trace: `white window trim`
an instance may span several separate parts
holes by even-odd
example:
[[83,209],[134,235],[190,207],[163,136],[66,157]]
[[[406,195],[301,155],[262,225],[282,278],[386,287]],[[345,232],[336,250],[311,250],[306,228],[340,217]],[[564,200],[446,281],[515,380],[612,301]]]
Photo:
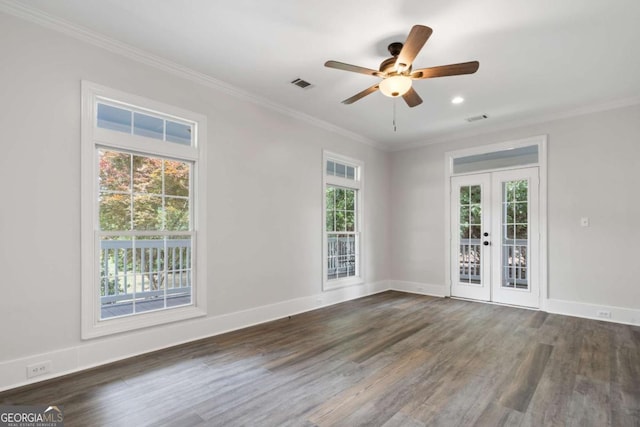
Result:
[[[206,248],[206,184],[207,180],[206,159],[206,116],[85,81],[81,82],[82,99],[81,142],[81,327],[81,339],[88,339],[206,315],[207,311],[206,302],[207,259]],[[99,146],[154,155],[182,158],[194,162],[192,187],[193,195],[193,244],[197,254],[192,261],[193,280],[192,295],[193,305],[108,319],[100,320],[100,305],[98,279],[98,255],[101,246],[95,232],[99,230],[98,217],[97,182],[98,173],[97,150]],[[96,128],[96,100],[110,100],[148,110],[166,116],[185,119],[195,122],[194,130],[195,146],[187,146]]]
[[[364,217],[363,213],[364,199],[364,162],[356,159],[325,150],[323,150],[322,173],[322,229],[322,290],[327,291],[344,287],[358,285],[365,282],[364,266],[364,246],[363,241]],[[327,255],[328,245],[326,227],[326,185],[334,185],[357,190],[357,210],[358,256],[355,276],[338,279],[327,280]],[[328,175],[326,171],[326,165],[328,160],[332,160],[341,163],[356,167],[356,179],[354,180]]]

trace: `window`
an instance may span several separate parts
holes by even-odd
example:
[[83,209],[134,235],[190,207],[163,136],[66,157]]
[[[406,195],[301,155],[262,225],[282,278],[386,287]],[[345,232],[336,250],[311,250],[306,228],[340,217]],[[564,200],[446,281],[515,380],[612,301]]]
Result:
[[197,219],[206,217],[204,148],[205,118],[200,115],[83,81],[82,154],[82,195],[83,203],[82,226],[82,337],[89,338],[199,316],[206,314],[206,273],[205,252],[204,224]]
[[328,289],[355,284],[362,283],[361,262],[362,187],[362,173],[363,165],[359,161],[331,153],[325,152],[323,160],[324,179],[323,210],[323,225],[324,229],[323,248],[323,289]]

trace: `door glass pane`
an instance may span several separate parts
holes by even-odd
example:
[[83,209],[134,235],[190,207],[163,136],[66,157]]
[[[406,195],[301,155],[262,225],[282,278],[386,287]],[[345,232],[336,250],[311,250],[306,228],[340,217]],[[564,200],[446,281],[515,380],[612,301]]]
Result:
[[502,228],[503,232],[502,247],[502,287],[516,289],[529,289],[529,284],[527,266],[527,250],[529,242],[528,229],[528,180],[515,180],[502,183]]
[[481,187],[477,185],[475,186],[461,186],[459,196],[459,234],[460,238],[459,245],[459,282],[469,284],[481,284],[481,216]]

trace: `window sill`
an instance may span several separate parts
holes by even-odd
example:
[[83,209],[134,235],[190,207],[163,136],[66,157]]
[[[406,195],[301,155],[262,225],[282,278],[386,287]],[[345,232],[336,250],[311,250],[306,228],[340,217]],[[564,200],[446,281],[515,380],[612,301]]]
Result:
[[139,329],[154,326],[205,316],[207,314],[205,309],[193,306],[185,306],[139,314],[102,320],[93,322],[89,325],[85,324],[82,333],[82,339],[85,340]]
[[364,279],[359,276],[355,277],[352,277],[327,281],[323,282],[323,291],[330,291],[336,289],[352,286],[364,284]]

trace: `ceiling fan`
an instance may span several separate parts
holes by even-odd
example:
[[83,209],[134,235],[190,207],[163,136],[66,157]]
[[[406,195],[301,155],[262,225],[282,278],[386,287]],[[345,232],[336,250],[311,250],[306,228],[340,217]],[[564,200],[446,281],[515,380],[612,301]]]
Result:
[[384,95],[395,98],[402,96],[409,107],[414,107],[424,102],[412,87],[412,80],[468,74],[474,74],[479,69],[479,62],[475,61],[420,69],[412,71],[412,65],[413,61],[432,33],[432,29],[426,26],[414,25],[411,30],[404,44],[397,42],[392,43],[387,47],[392,57],[385,60],[380,64],[379,71],[336,61],[328,61],[323,65],[327,67],[369,75],[382,78],[380,82],[343,101],[344,104],[351,104],[372,93],[379,89]]

